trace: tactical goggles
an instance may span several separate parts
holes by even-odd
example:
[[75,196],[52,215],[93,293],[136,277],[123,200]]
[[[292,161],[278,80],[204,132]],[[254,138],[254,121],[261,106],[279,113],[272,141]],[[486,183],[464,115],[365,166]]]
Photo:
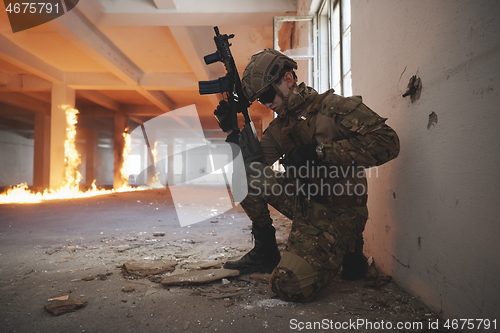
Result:
[[276,94],[276,92],[272,85],[269,85],[264,91],[257,99],[259,103],[264,104],[272,103],[274,101]]

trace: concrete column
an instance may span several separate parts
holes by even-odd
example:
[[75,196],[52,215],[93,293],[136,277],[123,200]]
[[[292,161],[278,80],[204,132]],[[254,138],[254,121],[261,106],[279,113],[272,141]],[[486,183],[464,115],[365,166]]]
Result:
[[188,170],[187,157],[188,152],[186,150],[186,145],[184,142],[182,145],[182,166],[181,183],[185,183],[187,179]]
[[85,159],[86,163],[85,168],[85,184],[89,189],[93,181],[97,179],[96,161],[97,147],[97,131],[93,129],[85,129],[84,138],[85,136]]
[[114,169],[113,188],[119,188],[123,186],[126,180],[122,179],[121,173],[121,169],[123,165],[123,150],[125,143],[123,135],[124,132],[127,127],[128,117],[125,113],[115,112],[114,123]]
[[173,185],[175,184],[174,179],[175,179],[174,166],[174,147],[175,143],[173,138],[172,138],[168,140],[167,152],[168,150],[168,170],[167,181],[167,185]]
[[51,105],[50,132],[50,156],[49,187],[52,189],[57,189],[63,184],[64,178],[64,169],[65,165],[64,156],[64,145],[66,137],[66,126],[67,126],[65,110],[69,107],[74,109],[75,103],[75,90],[69,87],[65,84],[53,84],[52,88]]
[[50,150],[50,116],[44,113],[35,112],[34,137],[34,158],[33,181],[33,187],[35,191],[42,191],[45,189],[49,188],[50,162]]

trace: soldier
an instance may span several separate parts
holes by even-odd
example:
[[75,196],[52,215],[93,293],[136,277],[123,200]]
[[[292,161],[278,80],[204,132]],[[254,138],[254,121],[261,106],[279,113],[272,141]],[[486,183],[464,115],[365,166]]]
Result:
[[[302,83],[297,86],[296,62],[279,51],[267,49],[253,55],[242,76],[242,90],[250,102],[257,100],[278,115],[264,132],[260,142],[264,156],[264,163],[253,162],[246,165],[249,193],[240,204],[252,221],[252,232],[255,242],[254,248],[239,260],[226,262],[224,268],[239,270],[244,273],[258,272],[271,273],[270,284],[273,291],[284,300],[298,302],[309,302],[330,282],[340,269],[343,279],[363,279],[367,269],[366,259],[363,253],[363,232],[368,215],[366,204],[367,200],[367,185],[365,169],[383,164],[395,158],[399,152],[399,141],[396,134],[380,116],[363,104],[360,96],[343,97],[334,93],[333,89],[321,94]],[[278,249],[268,203],[293,221],[286,249],[281,257]],[[271,165],[281,158],[286,168],[285,173],[272,170]]]

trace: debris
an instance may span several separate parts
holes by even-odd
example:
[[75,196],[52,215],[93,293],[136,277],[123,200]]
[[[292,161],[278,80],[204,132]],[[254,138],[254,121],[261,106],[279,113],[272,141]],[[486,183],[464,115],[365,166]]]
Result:
[[150,275],[152,276],[148,276],[148,279],[152,282],[157,283],[161,283],[162,281],[162,277],[157,275],[156,276],[154,275]]
[[130,282],[135,284],[144,285],[150,287],[154,287],[151,285],[146,283],[131,281]]
[[202,270],[214,268],[222,268],[222,263],[220,262],[204,262],[206,263],[202,263],[186,264],[182,266],[182,267],[186,269],[200,269]]
[[367,262],[368,266],[372,266],[374,262],[374,260],[373,256],[370,256],[367,260]]
[[151,289],[150,289],[146,291],[145,296],[148,296],[157,292],[157,290]]
[[133,248],[129,245],[121,245],[116,247],[116,251],[120,253],[123,252],[127,251],[128,250]]
[[217,268],[222,268],[222,263],[220,262],[208,262],[210,263],[200,264],[200,269],[204,269]]
[[87,277],[82,277],[81,280],[86,281],[91,281],[95,279],[95,277],[91,276],[85,276]]
[[232,293],[240,291],[244,289],[240,287],[235,287],[224,285],[222,286],[216,286],[215,289],[221,292],[226,293],[232,294]]
[[62,250],[64,248],[61,246],[55,246],[45,252],[46,254],[51,255]]
[[65,300],[69,299],[69,295],[65,295],[63,296],[51,298],[48,299],[48,301],[56,301]]
[[230,284],[230,281],[227,279],[223,278],[222,280],[222,284],[225,285]]
[[269,284],[269,280],[270,276],[269,274],[252,274],[249,276],[251,280],[254,280],[265,284]]
[[378,289],[385,285],[389,284],[392,280],[392,277],[390,276],[378,276],[375,281],[369,281],[366,285],[366,287],[370,287],[376,289]]
[[113,274],[112,273],[111,271],[110,273],[102,274],[97,274],[96,278],[97,277],[100,280],[107,280],[107,277]]
[[290,305],[290,303],[286,301],[279,299],[265,299],[261,300],[258,300],[256,303],[257,306],[264,308],[269,308],[279,306],[286,306]]
[[165,233],[163,232],[154,232],[153,235],[155,237],[165,236]]
[[215,281],[226,277],[237,276],[241,273],[237,270],[219,269],[209,269],[207,270],[195,270],[173,275],[164,278],[161,282],[163,286],[182,285],[197,284],[201,284]]
[[369,266],[367,272],[365,276],[365,279],[370,280],[376,280],[379,275],[378,271],[377,270],[374,266]]
[[135,291],[135,287],[133,286],[125,286],[123,287],[122,288],[122,292],[131,292]]
[[45,309],[53,315],[58,316],[68,312],[73,312],[77,310],[86,306],[88,302],[83,302],[79,300],[58,300],[60,301],[55,301],[49,304],[45,305]]
[[177,261],[173,260],[168,260],[166,261],[140,261],[142,262],[134,261],[129,261],[125,263],[121,266],[124,275],[128,275],[144,277],[152,275],[162,274],[174,271]]

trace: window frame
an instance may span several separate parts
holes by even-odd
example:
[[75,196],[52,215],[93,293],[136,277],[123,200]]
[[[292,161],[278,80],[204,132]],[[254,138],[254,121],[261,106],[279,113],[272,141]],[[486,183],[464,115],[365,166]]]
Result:
[[278,16],[274,17],[274,27],[273,48],[280,51],[278,36],[278,30],[280,23],[285,22],[290,22],[311,21],[310,37],[312,54],[304,55],[287,55],[291,58],[298,61],[305,60],[310,61],[310,68],[308,80],[309,85],[316,89],[318,88],[320,75],[319,75],[317,44],[317,36],[318,32],[317,23],[317,15],[301,15],[297,16]]
[[319,7],[317,14],[318,28],[317,34],[318,62],[321,66],[318,75],[317,81],[321,91],[334,88],[339,95],[352,95],[352,81],[351,44],[346,42],[351,40],[351,0],[324,0]]

